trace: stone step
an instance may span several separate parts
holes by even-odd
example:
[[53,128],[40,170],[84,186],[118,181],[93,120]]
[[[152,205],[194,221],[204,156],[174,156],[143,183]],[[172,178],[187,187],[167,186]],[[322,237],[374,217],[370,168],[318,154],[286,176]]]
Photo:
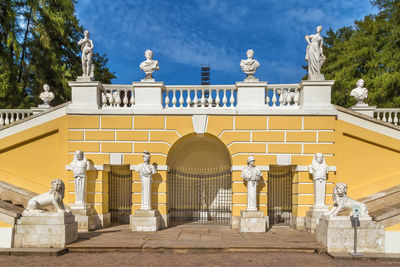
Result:
[[7,183],[3,181],[0,181],[0,200],[7,201],[12,201],[8,203],[13,203],[19,206],[20,207],[26,207],[28,201],[33,197],[37,195],[37,194],[33,192],[17,186]]
[[0,255],[17,256],[60,256],[69,252],[67,248],[0,248]]

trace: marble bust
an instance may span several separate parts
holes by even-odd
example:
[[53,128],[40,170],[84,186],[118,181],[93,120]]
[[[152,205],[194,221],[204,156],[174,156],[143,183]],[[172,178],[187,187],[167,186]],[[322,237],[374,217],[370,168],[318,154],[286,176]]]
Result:
[[247,81],[249,82],[254,81],[258,81],[258,79],[253,76],[260,65],[258,61],[254,59],[253,60],[254,52],[252,49],[250,49],[246,51],[247,59],[245,59],[241,60],[240,65],[242,70],[246,75],[247,73],[247,78],[243,81]]
[[151,210],[151,189],[152,175],[156,173],[156,170],[154,166],[150,164],[150,160],[151,156],[149,152],[148,151],[144,151],[143,156],[143,163],[140,164],[136,166],[135,171],[139,173],[142,185],[141,186],[141,210],[145,210],[147,211]]
[[54,98],[55,97],[53,92],[50,92],[50,88],[48,84],[44,84],[43,89],[45,90],[39,96],[39,97],[43,102],[43,106],[50,106],[49,104]]
[[316,153],[312,161],[312,163],[309,167],[309,172],[312,176],[313,177],[314,189],[314,209],[326,209],[325,203],[325,199],[326,185],[327,175],[329,171],[329,168],[325,161],[324,157],[322,153]]
[[140,65],[140,69],[145,72],[146,76],[142,81],[154,81],[152,74],[154,71],[159,70],[159,64],[157,60],[153,60],[153,52],[150,50],[146,50],[144,55],[145,55],[146,60],[141,63]]
[[368,96],[368,92],[367,88],[363,87],[364,85],[364,81],[363,79],[359,79],[356,84],[357,87],[353,89],[352,90],[350,94],[350,95],[354,97],[356,101],[357,101],[356,106],[362,105],[366,105],[366,103],[364,103],[364,101]]
[[257,211],[257,185],[259,180],[261,179],[262,175],[261,171],[255,166],[255,161],[254,156],[250,155],[247,160],[247,165],[242,171],[241,176],[247,183],[247,211]]
[[82,76],[87,77],[94,77],[94,71],[92,62],[93,54],[93,50],[94,46],[92,41],[89,37],[89,31],[85,30],[84,33],[84,38],[79,40],[78,44],[81,48],[82,54],[81,58],[83,74]]
[[325,80],[324,76],[321,72],[321,68],[326,59],[326,58],[323,54],[323,39],[320,35],[322,30],[322,26],[320,25],[316,27],[316,34],[306,35],[305,38],[308,44],[306,50],[305,60],[308,62],[308,80],[313,80],[320,81]]
[[88,169],[89,171],[90,165],[90,164],[86,158],[85,159],[84,153],[83,151],[77,150],[74,155],[73,161],[70,164],[71,168],[73,172],[75,187],[75,204],[79,204],[83,205],[87,203],[85,201],[86,199],[87,174],[86,173]]

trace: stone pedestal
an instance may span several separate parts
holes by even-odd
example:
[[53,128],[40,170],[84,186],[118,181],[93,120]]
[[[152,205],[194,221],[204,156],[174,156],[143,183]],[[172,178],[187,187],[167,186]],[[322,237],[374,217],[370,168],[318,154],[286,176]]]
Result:
[[311,207],[309,211],[306,212],[305,223],[305,228],[308,232],[315,233],[318,222],[319,224],[319,220],[325,213],[329,212],[329,208],[325,206],[326,207]]
[[265,101],[266,97],[267,82],[236,82],[237,92],[237,109],[258,109],[260,108],[265,109],[266,107]]
[[100,82],[90,80],[90,77],[83,77],[88,79],[80,79],[79,76],[76,82],[67,82],[71,88],[71,99],[72,103],[69,106],[70,109],[98,109],[101,103],[100,98],[101,100],[101,92],[102,86]]
[[376,110],[377,106],[370,106],[367,104],[358,104],[356,105],[351,107],[350,109],[354,111],[358,112],[371,117],[374,117],[374,111]]
[[334,109],[331,100],[331,88],[335,81],[327,80],[329,81],[302,81],[300,84],[301,89],[300,94],[300,101],[303,109]]
[[148,81],[144,82],[131,82],[135,92],[135,109],[162,109],[162,93],[164,89],[164,82],[151,82]]
[[85,204],[72,204],[71,206],[71,210],[72,212],[75,216],[75,220],[78,224],[78,231],[81,232],[87,232],[93,230],[104,228],[110,224],[109,220],[110,214],[97,215],[92,207]]
[[160,229],[161,216],[160,215],[158,211],[159,210],[151,210],[147,211],[141,210],[136,210],[134,214],[130,216],[130,222],[132,230],[133,231],[143,232],[148,231],[156,231]]
[[266,232],[266,218],[264,217],[264,213],[261,211],[250,211],[242,210],[240,213],[240,217],[239,228],[240,232],[247,232],[262,233]]
[[78,236],[77,234],[78,226],[77,222],[75,222],[75,217],[71,214],[65,214],[61,215],[48,213],[38,214],[39,215],[23,216],[18,219],[15,228],[14,247],[20,248],[27,247],[59,248],[63,248],[66,245],[76,240]]
[[[340,216],[332,217],[322,216],[319,220],[316,230],[317,241],[327,247],[328,252],[354,252],[354,229],[351,224],[350,216]],[[385,236],[384,226],[382,224],[373,221],[369,218],[360,218],[360,225],[357,230],[357,251],[362,253],[365,252],[372,252],[379,253],[384,252]]]

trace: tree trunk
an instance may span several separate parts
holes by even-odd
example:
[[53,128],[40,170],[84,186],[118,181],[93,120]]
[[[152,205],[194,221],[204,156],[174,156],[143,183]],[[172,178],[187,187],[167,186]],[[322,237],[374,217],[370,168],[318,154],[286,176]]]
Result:
[[22,53],[19,66],[18,83],[20,83],[22,78],[23,64],[25,53],[27,38],[29,31],[30,23],[32,15],[32,7],[30,7],[27,23],[24,36],[24,41],[22,45]]

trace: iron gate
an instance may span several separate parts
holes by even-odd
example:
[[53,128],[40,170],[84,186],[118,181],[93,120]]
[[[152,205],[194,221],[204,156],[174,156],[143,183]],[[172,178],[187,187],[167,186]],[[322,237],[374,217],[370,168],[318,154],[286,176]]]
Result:
[[213,223],[230,224],[231,217],[232,195],[231,171],[230,167],[214,169],[193,169],[182,167],[171,168],[168,173],[168,221],[172,223],[197,222],[202,223]]
[[268,207],[269,225],[282,226],[289,226],[292,213],[292,191],[293,175],[293,171],[291,166],[285,166],[281,167],[275,166],[271,166],[270,170],[268,173]]
[[129,223],[130,219],[132,203],[132,172],[129,170],[119,169],[112,170],[109,174],[109,208],[111,215],[111,222],[125,223],[123,224]]

